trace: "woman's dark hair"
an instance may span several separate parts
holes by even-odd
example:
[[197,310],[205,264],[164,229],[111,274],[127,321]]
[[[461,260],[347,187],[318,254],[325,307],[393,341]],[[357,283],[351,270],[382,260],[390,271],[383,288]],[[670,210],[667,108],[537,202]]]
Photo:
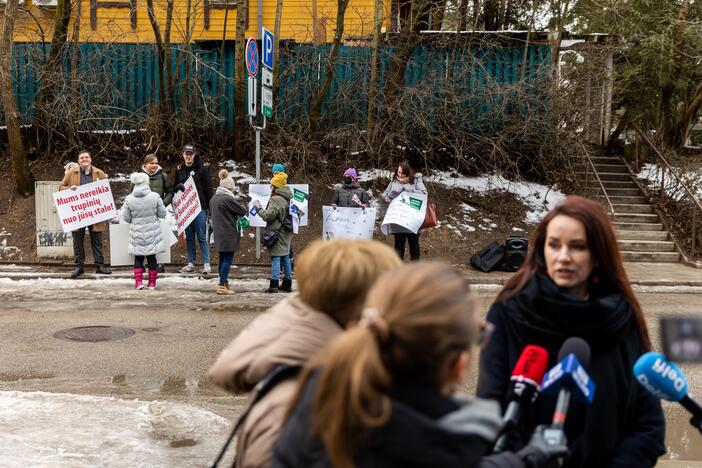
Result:
[[407,159],[405,159],[398,163],[394,171],[394,177],[392,178],[397,178],[398,172],[398,168],[402,168],[404,174],[409,177],[409,182],[414,184],[415,178],[415,171]]
[[[547,269],[544,253],[547,229],[550,222],[557,216],[567,216],[581,222],[585,228],[588,247],[596,266],[590,277],[589,291],[592,296],[615,290],[621,293],[628,301],[634,316],[643,347],[647,351],[651,351],[651,342],[641,307],[633,292],[622,263],[621,257],[613,227],[604,209],[597,203],[589,199],[577,196],[570,196],[547,214],[537,227],[532,237],[526,258],[522,266],[507,282],[497,297],[496,302],[507,300],[520,292],[537,272],[547,274]],[[597,281],[592,280],[596,275]]]

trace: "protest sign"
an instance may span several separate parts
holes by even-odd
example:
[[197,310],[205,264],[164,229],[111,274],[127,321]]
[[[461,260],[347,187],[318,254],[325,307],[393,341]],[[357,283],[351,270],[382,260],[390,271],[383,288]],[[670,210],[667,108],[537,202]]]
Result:
[[403,192],[391,201],[381,226],[381,230],[384,234],[388,234],[388,226],[392,224],[399,226],[406,232],[417,233],[423,223],[426,213],[427,195],[416,193]]
[[340,239],[372,239],[375,226],[376,212],[376,208],[368,208],[364,209],[360,208],[338,207],[335,209],[329,206],[323,206],[323,237],[325,240]]
[[[119,224],[110,224],[110,263],[112,266],[133,265],[135,256],[128,254],[129,230],[130,224],[121,223]],[[165,251],[157,254],[156,256],[158,264],[166,264],[171,262],[171,257],[170,246],[177,244],[177,239],[173,233],[168,222],[164,220],[160,220],[161,232],[162,239],[167,247]]]
[[184,184],[184,191],[176,193],[173,198],[172,203],[176,220],[178,236],[180,235],[195,218],[199,215],[202,210],[198,193],[192,176],[190,176]]
[[[268,184],[249,184],[249,193],[250,201],[248,207],[249,211],[248,215],[251,227],[266,227],[266,222],[258,215],[256,210],[253,205],[256,200],[265,208],[267,206],[271,196],[271,186]],[[308,226],[308,210],[309,188],[309,184],[288,184],[287,186],[294,195],[289,204],[295,208],[291,208],[291,213],[297,213],[302,212],[303,215],[298,220],[300,226]],[[296,224],[295,216],[293,216],[293,223]]]
[[117,216],[117,212],[109,183],[106,179],[78,186],[75,190],[68,189],[53,193],[54,204],[64,232],[69,232],[104,221],[109,220]]

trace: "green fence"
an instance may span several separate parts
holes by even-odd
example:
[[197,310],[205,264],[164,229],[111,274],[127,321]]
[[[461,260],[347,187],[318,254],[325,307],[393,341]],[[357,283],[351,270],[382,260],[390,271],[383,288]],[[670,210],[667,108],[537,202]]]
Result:
[[[545,111],[547,102],[540,92],[541,85],[549,79],[550,46],[541,44],[530,45],[526,52],[522,45],[466,45],[451,46],[422,45],[415,47],[405,75],[403,106],[407,107],[409,120],[419,112],[422,118],[429,121],[439,112],[457,112],[464,122],[470,121],[472,126],[500,126],[494,114]],[[139,127],[147,114],[158,110],[159,96],[158,62],[155,46],[148,44],[110,44],[86,43],[79,46],[78,66],[75,72],[80,84],[76,99],[71,100],[71,45],[67,49],[62,78],[57,79],[57,91],[52,110],[56,115],[64,115],[70,105],[79,105],[81,130],[131,130]],[[220,44],[191,46],[189,52],[175,45],[169,50],[174,80],[174,104],[178,112],[188,112],[199,125],[214,125],[230,131],[234,126],[234,43],[228,42],[222,55]],[[274,108],[275,116],[280,125],[291,125],[306,118],[309,103],[314,91],[324,78],[329,47],[293,44],[282,46],[279,65],[280,85]],[[332,84],[322,108],[322,127],[329,129],[351,124],[364,125],[368,104],[370,47],[342,46]],[[30,124],[48,51],[48,45],[17,43],[14,49],[14,87],[23,124]],[[384,84],[394,49],[386,46],[381,53],[377,105],[382,109]]]

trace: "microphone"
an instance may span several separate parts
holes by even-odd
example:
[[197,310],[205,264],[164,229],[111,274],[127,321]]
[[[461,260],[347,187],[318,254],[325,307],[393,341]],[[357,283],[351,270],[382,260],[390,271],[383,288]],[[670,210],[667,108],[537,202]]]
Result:
[[509,402],[503,417],[505,427],[502,434],[498,439],[494,448],[494,453],[498,453],[509,449],[513,442],[509,432],[517,427],[523,410],[536,399],[540,387],[539,383],[542,379],[548,364],[548,353],[544,348],[534,345],[527,345],[522,352],[514,368],[510,379]]
[[686,376],[674,363],[668,362],[662,354],[654,352],[647,352],[640,357],[634,365],[633,372],[638,382],[651,393],[661,399],[678,402],[693,416],[689,422],[702,433],[702,406],[688,395],[688,382]]
[[544,431],[544,438],[549,445],[566,445],[566,438],[563,430],[571,398],[575,401],[590,404],[594,400],[595,385],[585,370],[589,366],[590,358],[590,347],[583,339],[576,337],[571,337],[564,342],[558,354],[559,363],[547,372],[543,379],[541,393],[545,395],[557,395],[557,401],[555,410],[553,414],[551,426]]

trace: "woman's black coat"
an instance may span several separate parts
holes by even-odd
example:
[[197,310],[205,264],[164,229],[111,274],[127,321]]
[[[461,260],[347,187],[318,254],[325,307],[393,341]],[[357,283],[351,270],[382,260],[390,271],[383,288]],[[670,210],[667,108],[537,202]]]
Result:
[[[571,453],[564,466],[581,468],[600,467],[652,467],[665,451],[664,438],[665,424],[660,402],[639,385],[633,374],[632,368],[638,357],[645,352],[629,303],[619,292],[610,292],[584,301],[561,291],[547,276],[537,273],[521,291],[512,297],[491,307],[486,319],[496,326],[493,336],[481,355],[477,395],[482,398],[497,399],[505,408],[510,375],[524,347],[530,344],[542,346],[549,352],[549,368],[556,364],[559,348],[568,337],[577,336],[586,340],[591,348],[591,359],[588,372],[596,386],[594,401],[590,406],[572,403],[568,411],[565,429]],[[540,395],[534,403],[524,425],[525,439],[537,424],[550,424],[555,405],[555,397]]]

